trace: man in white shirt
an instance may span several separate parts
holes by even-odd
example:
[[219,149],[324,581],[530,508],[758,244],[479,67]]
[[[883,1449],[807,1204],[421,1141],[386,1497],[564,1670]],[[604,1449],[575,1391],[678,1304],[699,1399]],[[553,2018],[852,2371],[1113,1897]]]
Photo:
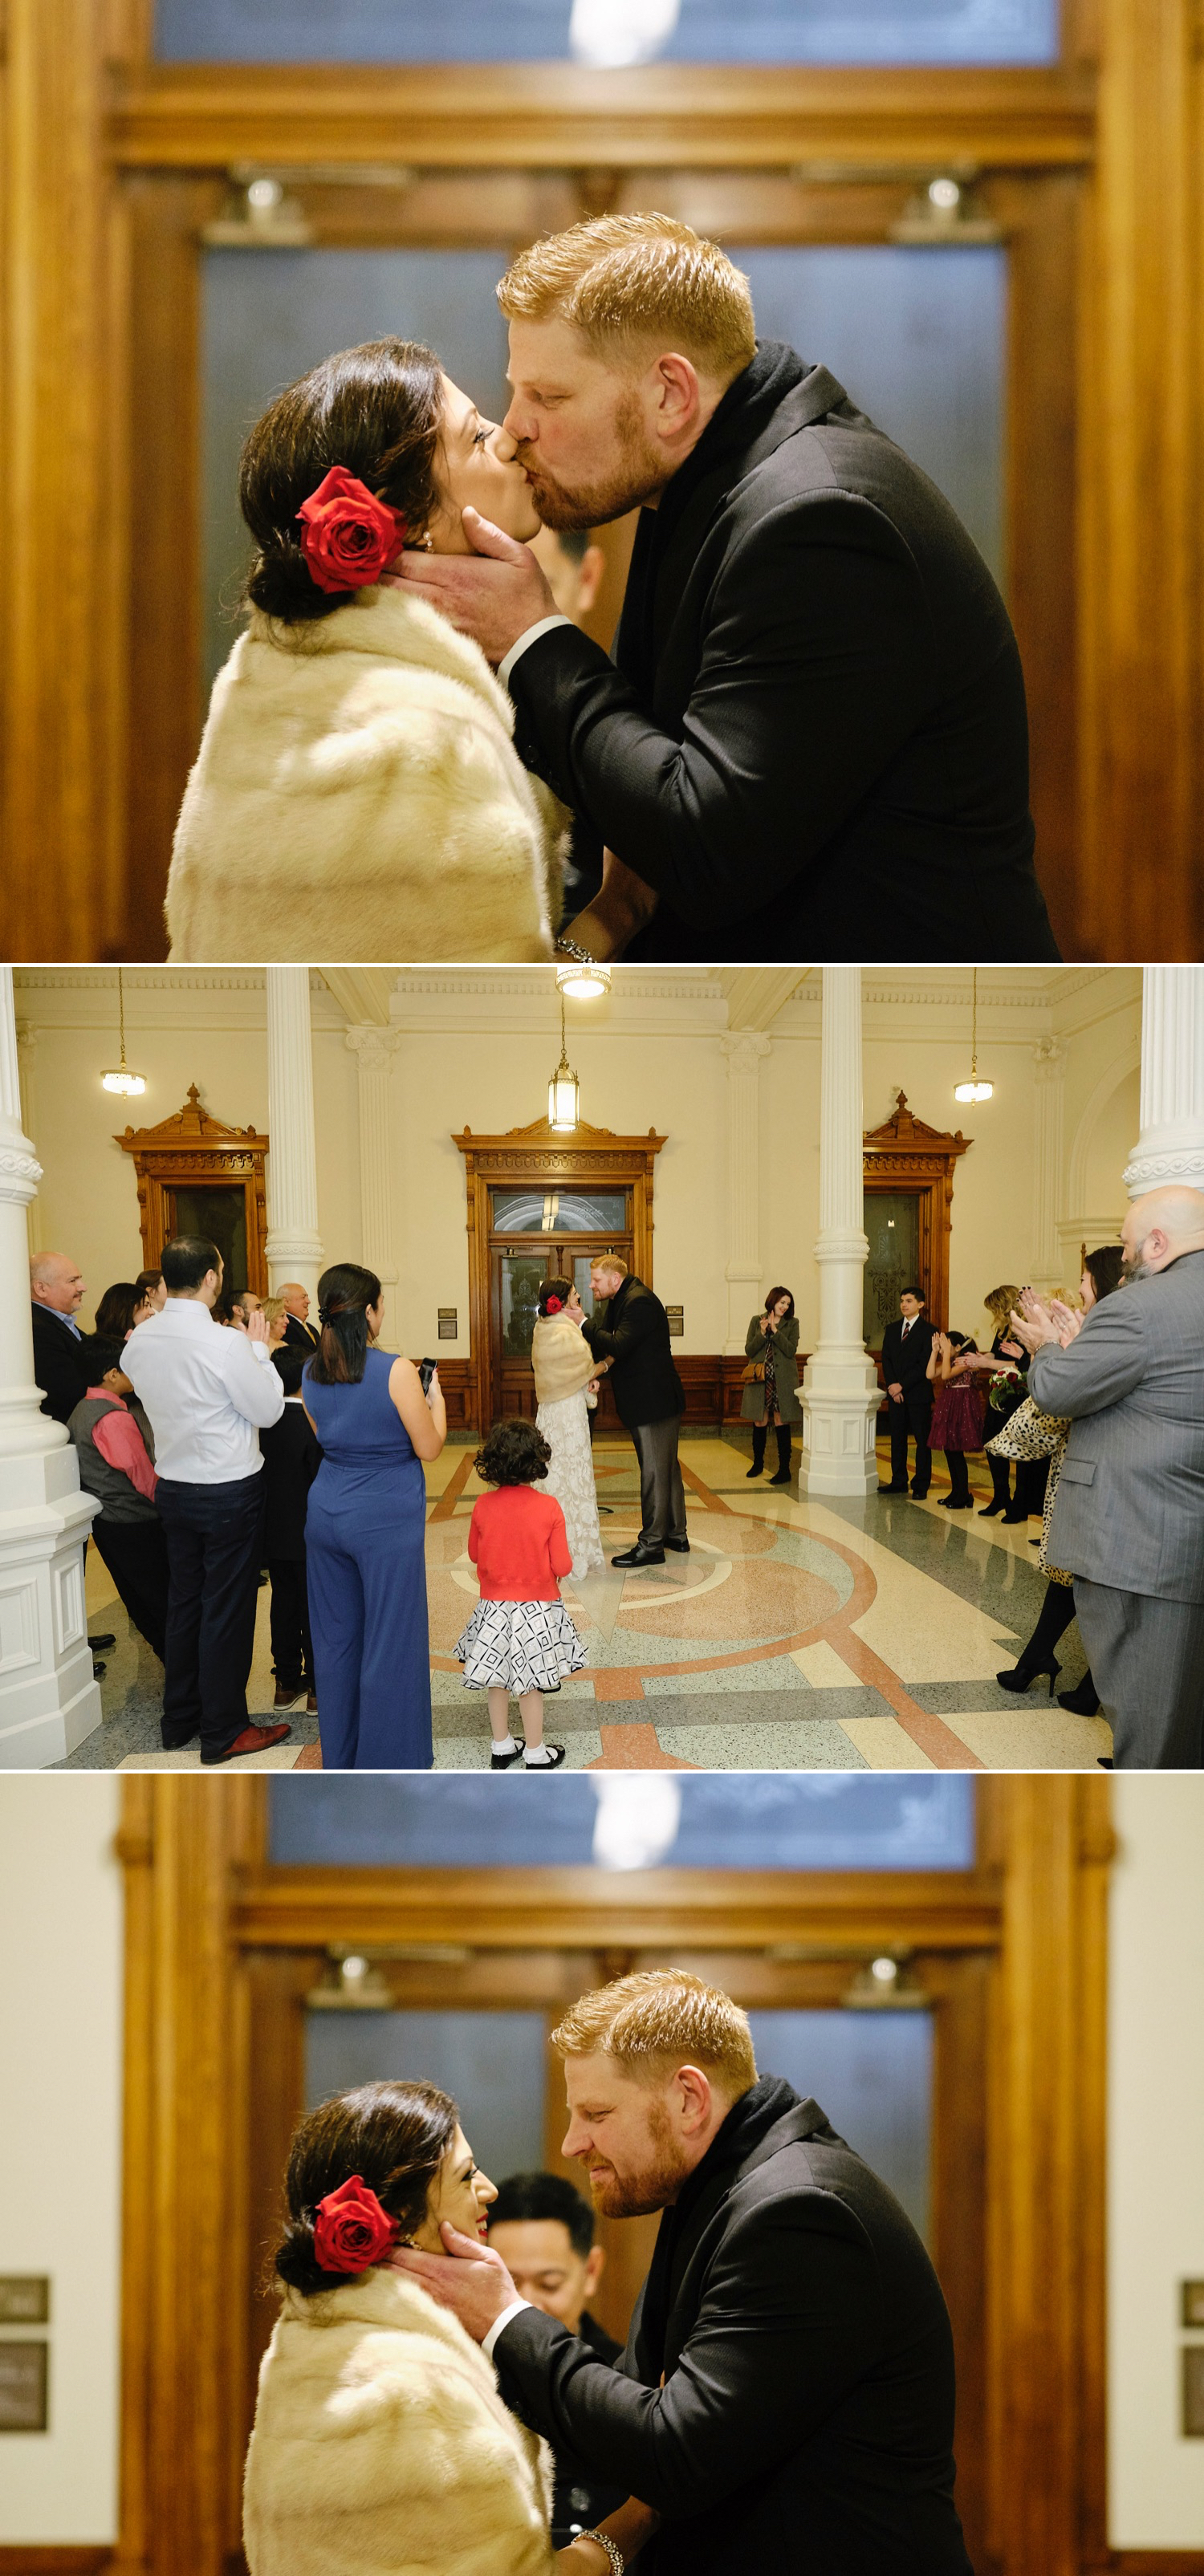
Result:
[[200,1735],[202,1764],[209,1766],[265,1749],[289,1735],[288,1724],[265,1726],[247,1721],[246,1687],[252,1659],[262,1539],[263,1491],[258,1431],[279,1420],[284,1391],[270,1360],[267,1328],[260,1313],[252,1311],[244,1331],[218,1326],[211,1312],[221,1291],[223,1262],[216,1246],[201,1237],[181,1236],[164,1246],[162,1269],[168,1295],[163,1310],[137,1326],[125,1345],[123,1366],[150,1419],[155,1437],[158,1505],[167,1541],[170,1573],[162,1737],[166,1749],[177,1749]]

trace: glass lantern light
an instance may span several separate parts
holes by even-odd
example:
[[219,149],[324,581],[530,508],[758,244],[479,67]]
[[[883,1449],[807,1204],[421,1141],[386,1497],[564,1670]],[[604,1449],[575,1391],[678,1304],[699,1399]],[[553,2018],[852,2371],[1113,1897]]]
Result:
[[596,999],[610,989],[611,971],[609,967],[583,957],[580,961],[556,966],[557,987],[561,993],[576,999]]
[[970,1079],[954,1085],[954,1097],[960,1103],[980,1103],[992,1098],[994,1085],[989,1081],[979,1078],[977,1066],[977,969],[974,968],[972,980],[972,1059]]
[[119,1003],[120,1061],[118,1066],[103,1069],[100,1078],[105,1091],[131,1098],[144,1093],[147,1087],[146,1079],[141,1073],[127,1066],[125,1044],[123,976],[120,967],[117,971]]
[[577,1074],[568,1066],[566,1043],[564,990],[560,994],[562,1040],[560,1061],[548,1084],[548,1124],[553,1133],[567,1134],[575,1131],[579,1123],[579,1086]]

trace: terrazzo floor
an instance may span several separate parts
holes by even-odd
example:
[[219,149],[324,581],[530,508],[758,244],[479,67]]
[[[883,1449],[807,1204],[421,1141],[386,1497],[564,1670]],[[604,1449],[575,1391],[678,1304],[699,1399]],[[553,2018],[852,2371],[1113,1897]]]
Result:
[[[1003,1692],[994,1675],[1012,1664],[1035,1622],[1045,1589],[1027,1527],[939,1509],[947,1484],[940,1462],[930,1496],[814,1501],[746,1477],[748,1441],[717,1433],[682,1440],[691,1553],[635,1574],[605,1570],[563,1590],[590,1661],[545,1707],[548,1734],[567,1746],[567,1767],[754,1769],[1093,1769],[1112,1748],[1108,1723],[1067,1713],[1037,1684],[1025,1698]],[[478,1595],[466,1548],[468,1518],[479,1489],[468,1448],[450,1446],[428,1471],[427,1555],[436,1769],[487,1768],[490,1736],[483,1694],[466,1691],[451,1651]],[[103,1722],[59,1768],[197,1769],[198,1747],[167,1755],[159,1746],[160,1665],[128,1624],[95,1549],[88,1549],[88,1624],[118,1632],[101,1684]],[[638,1476],[628,1443],[597,1441],[594,1465],[608,1558],[638,1533]],[[286,1743],[240,1768],[320,1768],[319,1722],[299,1704]],[[267,1589],[261,1592],[248,1706],[260,1716],[272,1709]],[[1059,1687],[1072,1688],[1084,1670],[1077,1626],[1062,1639]],[[975,1502],[989,1499],[989,1485],[979,1462]]]

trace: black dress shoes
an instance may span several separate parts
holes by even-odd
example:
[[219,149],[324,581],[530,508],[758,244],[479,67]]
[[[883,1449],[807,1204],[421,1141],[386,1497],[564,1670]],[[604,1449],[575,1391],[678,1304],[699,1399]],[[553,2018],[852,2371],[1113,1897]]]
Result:
[[676,1553],[690,1553],[690,1543],[688,1538],[666,1538],[664,1544],[666,1548]]
[[87,1643],[94,1653],[102,1653],[116,1645],[116,1638],[114,1633],[106,1633],[90,1634]]
[[877,1491],[880,1495],[907,1494],[909,1489],[906,1483],[900,1484],[885,1484],[878,1483]]
[[638,1542],[630,1549],[611,1558],[612,1566],[623,1569],[631,1569],[653,1564],[662,1564],[665,1560],[664,1547],[646,1548],[642,1542]]

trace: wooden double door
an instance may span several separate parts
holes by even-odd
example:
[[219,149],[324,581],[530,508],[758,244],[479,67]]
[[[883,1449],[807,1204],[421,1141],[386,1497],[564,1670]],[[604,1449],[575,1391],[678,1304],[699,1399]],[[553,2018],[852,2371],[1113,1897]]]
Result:
[[592,1262],[607,1251],[619,1254],[629,1268],[633,1267],[633,1237],[629,1222],[612,1234],[505,1237],[491,1240],[489,1293],[491,1418],[533,1417],[537,1406],[531,1358],[532,1340],[541,1289],[546,1281],[556,1276],[572,1281],[587,1316],[595,1308],[590,1282]]

